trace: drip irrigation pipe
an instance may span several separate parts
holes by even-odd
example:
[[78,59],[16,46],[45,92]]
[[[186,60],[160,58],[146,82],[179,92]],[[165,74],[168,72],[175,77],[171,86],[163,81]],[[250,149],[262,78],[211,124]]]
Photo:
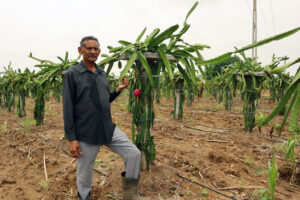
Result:
[[[196,128],[189,127],[187,126],[183,126],[186,128],[190,129],[204,132],[209,133],[215,133],[220,134],[224,134],[224,132],[218,132],[212,131],[208,131]],[[225,134],[226,134],[226,133],[225,132]]]
[[[288,141],[288,139],[284,138],[274,135],[271,136],[274,137],[279,138],[283,140]],[[300,146],[299,144],[295,144],[295,146]],[[279,142],[279,141],[275,141],[278,142]],[[282,142],[280,142],[280,143],[281,143]]]
[[238,200],[232,196],[229,196],[225,194],[215,190],[211,188],[209,188],[209,187],[194,181],[189,179],[182,176],[177,173],[175,175],[179,177],[192,183],[194,183],[201,186],[214,192],[228,198],[234,200]]
[[204,125],[200,125],[198,126],[203,126],[204,127],[217,129],[229,131],[235,131],[233,129],[229,129],[223,128],[215,127]]
[[[282,141],[280,141],[269,139],[265,139],[272,142],[282,143]],[[298,146],[300,146],[300,145],[296,144],[295,143],[296,148]]]
[[274,140],[266,138],[265,140],[272,141],[270,142],[282,143],[281,141]]
[[241,113],[230,111],[230,113],[238,115],[243,115],[243,113]]
[[288,139],[278,136],[274,135],[271,136],[273,137],[280,138],[280,139],[288,141]]
[[108,175],[95,168],[93,168],[94,171],[104,176],[108,177]]
[[162,104],[159,105],[162,107],[173,108],[175,106],[170,106]]
[[196,110],[200,110],[208,112],[217,112],[217,111],[209,109],[203,109],[199,108]]
[[254,90],[245,90],[248,92],[252,93],[256,93],[256,91]]
[[[224,134],[224,132],[220,132],[208,131],[196,128],[185,126],[184,127],[189,129],[196,130],[208,133]],[[286,141],[288,141],[288,139],[284,138],[274,135],[272,135],[272,137],[276,137],[282,139]],[[267,140],[275,142],[282,143],[279,141],[273,140],[265,138]],[[220,129],[232,131],[233,130],[228,129],[218,128],[215,129]],[[201,125],[199,126],[202,126],[211,128],[215,128],[213,127]],[[300,145],[295,144],[297,145],[295,146],[300,146]]]
[[71,157],[73,157],[69,152],[64,149],[62,149],[63,152]]
[[148,119],[144,120],[135,120],[136,123],[147,122],[152,121],[152,119]]

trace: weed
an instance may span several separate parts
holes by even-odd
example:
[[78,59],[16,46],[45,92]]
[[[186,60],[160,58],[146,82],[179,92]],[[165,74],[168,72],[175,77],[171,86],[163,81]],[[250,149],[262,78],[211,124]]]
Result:
[[211,106],[200,106],[199,109],[201,110],[208,111],[212,111],[213,112],[217,110],[213,110]]
[[121,111],[127,111],[128,103],[128,102],[124,103],[120,103],[119,106],[119,107]]
[[169,189],[170,193],[175,194],[177,193],[177,188],[176,187],[172,187]]
[[262,200],[270,200],[270,196],[268,190],[266,189],[260,189],[262,190],[258,190],[254,192],[254,195],[259,194],[259,199]]
[[254,161],[253,162],[253,157],[249,156],[245,156],[244,159],[245,164],[246,164],[253,169],[258,172],[262,171],[261,170],[258,166],[253,163]]
[[224,106],[223,107],[223,103],[219,103],[219,104],[215,106],[215,110],[220,111],[218,110],[222,110]]
[[280,126],[281,128],[280,124],[276,123],[271,126],[274,127],[274,128],[278,133],[280,130]]
[[280,146],[279,150],[283,149],[284,155],[286,160],[286,164],[289,165],[294,166],[295,160],[295,155],[294,151],[296,142],[297,141],[296,138],[298,136],[294,135],[292,138],[280,145]]
[[245,156],[244,159],[245,162],[249,167],[254,168],[253,159],[253,157],[249,156]]
[[104,196],[106,197],[104,198],[112,199],[116,199],[116,197],[110,194],[108,194]]
[[108,171],[112,171],[114,168],[114,167],[110,165],[108,169]]
[[31,165],[34,165],[35,163],[34,159],[31,157],[28,158]]
[[51,108],[47,106],[45,106],[45,112],[46,114],[54,117],[58,117],[58,114]]
[[158,109],[155,114],[158,118],[159,117],[162,116],[160,111]]
[[201,199],[206,200],[208,192],[207,190],[203,189],[201,191]]
[[207,195],[208,193],[208,191],[204,189],[202,189],[201,194],[203,195]]
[[109,154],[108,158],[109,157],[111,159],[116,159],[122,157],[120,155],[116,154]]
[[243,108],[239,107],[235,107],[236,110],[240,112],[244,111],[243,110]]
[[97,168],[97,167],[105,162],[103,159],[99,159],[101,160],[95,160],[94,165],[95,168]]
[[112,159],[113,158],[116,156],[113,154],[109,154],[109,156],[108,157]]
[[297,126],[296,130],[295,131],[297,134],[298,136],[300,133],[300,126]]
[[8,128],[7,125],[7,121],[4,121],[0,126],[0,133],[6,133]]
[[50,184],[50,182],[48,181],[41,180],[39,183],[39,185],[46,189],[48,189]]
[[186,190],[186,196],[188,196],[192,193],[191,192],[190,190]]
[[36,123],[35,120],[33,120],[28,117],[26,117],[22,123],[23,123],[25,133],[26,132],[31,132],[30,126],[34,125]]
[[245,184],[240,180],[238,184],[238,188],[243,189],[245,189]]
[[204,90],[202,96],[205,97],[211,97],[211,94],[206,90]]
[[259,194],[260,198],[260,200],[274,200],[275,188],[276,182],[279,176],[278,169],[278,168],[275,162],[274,155],[272,157],[272,162],[268,161],[268,170],[265,172],[268,179],[268,183],[269,187],[267,190],[266,188],[264,189],[255,191],[254,194]]
[[122,123],[120,122],[121,123],[116,122],[116,126],[121,130],[122,130]]
[[194,122],[194,119],[192,118],[190,118],[186,121],[190,122]]
[[196,164],[192,163],[191,165],[194,169],[198,169],[198,166]]
[[267,117],[267,115],[261,112],[258,112],[255,117],[256,121],[255,119],[255,123],[258,127],[260,134],[261,132],[261,128],[263,125],[267,125],[268,124],[264,124],[264,122]]
[[52,110],[49,106],[45,105],[45,113],[51,113],[52,111]]
[[53,112],[53,117],[57,118],[58,117],[58,113],[57,112]]
[[18,98],[14,98],[14,103],[13,108],[14,108],[16,104],[17,106],[19,99]]

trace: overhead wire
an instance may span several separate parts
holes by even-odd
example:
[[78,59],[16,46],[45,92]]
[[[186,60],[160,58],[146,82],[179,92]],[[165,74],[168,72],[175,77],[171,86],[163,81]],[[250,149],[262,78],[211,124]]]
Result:
[[247,6],[251,16],[251,18],[253,18],[253,14],[251,10],[250,6],[248,2],[248,0],[244,0]]
[[[269,0],[269,4],[271,13],[272,24],[273,30],[273,34],[276,35],[276,33],[277,33],[275,24],[274,13],[272,4],[271,0]],[[275,52],[276,46],[273,46],[272,44],[273,54]]]
[[262,6],[263,8],[262,4],[258,3],[258,5],[260,8],[261,13],[264,23],[265,31],[268,36],[269,34],[266,21],[263,11]]
[[[257,3],[258,7],[260,7],[259,10],[260,8],[261,15],[263,19],[264,26],[265,32],[268,38],[270,33],[269,33],[267,24],[263,9],[262,7],[263,7],[262,3]],[[272,23],[273,31],[274,36],[276,33],[276,29],[274,17],[273,10],[273,8],[271,0],[269,0],[269,5],[271,12]],[[267,45],[267,47],[265,47],[265,50],[268,52],[264,55],[269,55],[269,51],[270,52],[272,53],[274,48],[273,44],[269,44],[271,45],[271,47]],[[250,6],[248,2],[248,0],[244,0],[252,17],[253,17],[253,14],[251,10]],[[271,48],[271,52],[270,50]]]
[[272,22],[273,26],[274,34],[276,34],[276,29],[274,17],[273,7],[271,1],[272,0],[269,0],[269,3],[271,12]]
[[253,13],[252,13],[249,5],[247,0],[244,0],[246,3],[251,16],[253,16]]
[[[264,29],[267,36],[268,38],[269,36],[269,34],[266,21],[262,7],[263,7],[262,5],[262,1],[260,4],[260,2],[257,4],[260,9],[262,18],[263,18],[264,25]],[[265,55],[268,55],[269,53],[270,48],[269,45],[265,45],[267,46],[265,48],[267,52]],[[272,43],[270,45],[273,46]]]

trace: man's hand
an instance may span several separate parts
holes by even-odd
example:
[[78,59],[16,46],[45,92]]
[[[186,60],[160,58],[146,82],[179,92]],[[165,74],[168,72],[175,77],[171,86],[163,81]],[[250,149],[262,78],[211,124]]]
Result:
[[79,158],[79,154],[82,155],[82,150],[81,152],[80,146],[77,140],[72,140],[74,141],[70,141],[70,146],[69,148],[70,152],[72,155],[73,156],[77,158]]
[[129,85],[129,79],[126,77],[124,77],[120,83],[117,89],[116,90],[117,93],[121,92],[121,91]]

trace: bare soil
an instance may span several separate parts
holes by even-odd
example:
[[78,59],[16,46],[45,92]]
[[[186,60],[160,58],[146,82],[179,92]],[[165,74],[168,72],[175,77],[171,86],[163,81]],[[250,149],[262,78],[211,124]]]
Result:
[[[269,133],[271,126],[263,127],[261,134],[256,127],[253,133],[248,133],[243,130],[242,104],[241,100],[235,100],[233,111],[227,111],[219,105],[216,99],[209,97],[202,97],[198,103],[196,99],[191,107],[185,105],[183,120],[179,122],[170,118],[173,110],[173,99],[162,99],[161,104],[155,104],[156,117],[153,129],[153,133],[156,146],[156,159],[151,167],[151,171],[142,171],[139,192],[154,199],[193,200],[230,199],[197,184],[199,183],[210,188],[237,199],[259,199],[253,195],[254,191],[268,187],[267,177],[264,172],[267,168],[267,162],[272,159],[272,153],[286,140],[277,137],[270,138]],[[26,104],[27,120],[17,117],[15,111],[10,113],[5,109],[1,109],[0,120],[1,127],[0,140],[0,199],[7,200],[64,199],[62,200],[77,199],[76,180],[76,160],[68,155],[68,141],[64,139],[62,104],[53,100],[47,101],[45,115],[45,123],[41,126],[32,125],[34,103],[33,99],[27,99]],[[94,167],[108,176],[94,171],[94,176],[92,192],[92,199],[122,199],[122,194],[120,173],[124,170],[123,159],[109,150],[104,146],[100,150]],[[285,161],[282,153],[278,152],[274,156],[280,172],[280,177],[276,184],[276,200],[300,200],[300,188],[290,184],[289,181],[292,174],[285,166]],[[131,138],[131,115],[126,111],[127,97],[123,95],[112,103],[112,110],[113,122]],[[259,106],[259,110],[269,113],[276,105],[263,97]],[[285,129],[281,137],[289,138],[293,135]],[[176,174],[187,178],[198,183],[193,183],[179,177]],[[300,175],[294,177],[296,183],[300,184]],[[44,156],[48,181],[45,181]],[[279,116],[274,121],[279,121],[283,118]],[[299,153],[299,147],[295,148]]]

